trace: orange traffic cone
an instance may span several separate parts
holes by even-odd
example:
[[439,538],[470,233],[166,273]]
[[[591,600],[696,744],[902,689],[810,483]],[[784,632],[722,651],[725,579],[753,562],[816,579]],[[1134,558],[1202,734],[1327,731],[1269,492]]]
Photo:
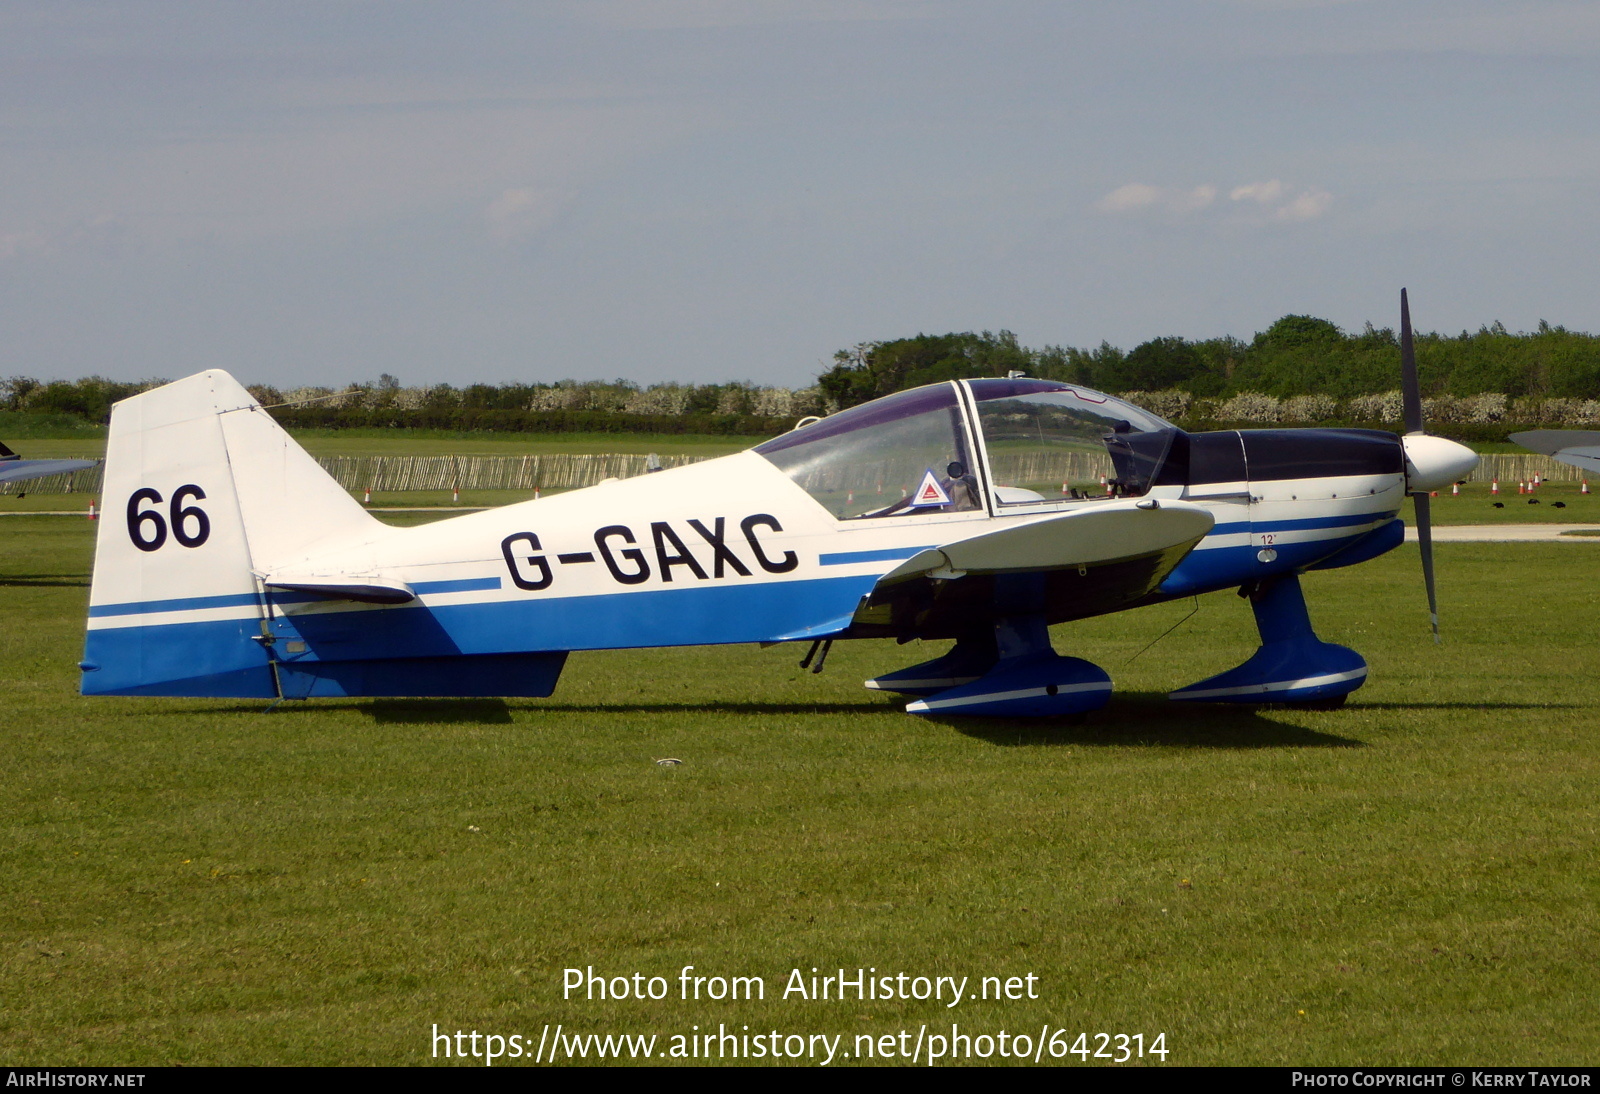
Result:
[[371,503],[371,492],[370,487],[365,490],[362,504],[367,505]]
[[1452,483],[1452,496],[1459,496],[1459,483]]
[[1586,495],[1590,493],[1589,485],[1586,479],[1581,481],[1580,494]]
[[1499,492],[1498,479],[1497,477],[1492,480],[1491,487],[1491,494],[1496,496]]
[[91,500],[88,510],[88,520],[92,522],[97,519],[96,509],[94,504]]

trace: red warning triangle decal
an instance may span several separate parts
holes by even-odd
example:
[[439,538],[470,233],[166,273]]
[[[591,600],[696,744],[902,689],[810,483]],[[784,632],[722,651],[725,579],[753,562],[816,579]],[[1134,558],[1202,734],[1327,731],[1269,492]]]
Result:
[[932,469],[928,469],[913,497],[911,502],[912,506],[942,506],[951,504],[950,497],[940,484]]

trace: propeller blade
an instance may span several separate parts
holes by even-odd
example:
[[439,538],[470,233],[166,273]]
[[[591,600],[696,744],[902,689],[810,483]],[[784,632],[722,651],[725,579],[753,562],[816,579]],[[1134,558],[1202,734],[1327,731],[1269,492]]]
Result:
[[[1422,403],[1416,366],[1413,335],[1406,288],[1401,289],[1401,329],[1400,338],[1403,410],[1407,434],[1422,434],[1424,430]],[[1427,491],[1412,492],[1415,509],[1415,518],[1434,642],[1441,643],[1432,552],[1430,495]]]
[[1401,332],[1400,337],[1403,408],[1405,426],[1407,433],[1421,433],[1424,427],[1421,396],[1416,366],[1413,336],[1406,289],[1402,288],[1401,299]]
[[1441,642],[1435,585],[1431,531],[1431,512],[1429,495],[1424,491],[1412,495],[1415,506],[1416,524],[1433,636],[1436,644]]

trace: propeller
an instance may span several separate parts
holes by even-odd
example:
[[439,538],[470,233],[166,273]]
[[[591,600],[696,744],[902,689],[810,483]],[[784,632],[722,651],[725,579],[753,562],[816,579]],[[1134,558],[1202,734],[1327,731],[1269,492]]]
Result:
[[1424,428],[1422,401],[1416,367],[1413,336],[1406,290],[1401,291],[1401,353],[1403,412],[1407,432],[1401,438],[1404,455],[1407,491],[1414,500],[1418,535],[1434,639],[1440,642],[1432,550],[1430,492],[1463,478],[1477,467],[1480,458],[1469,447],[1447,439],[1427,434]]
[[[1401,329],[1400,338],[1403,414],[1407,437],[1425,436],[1422,403],[1415,359],[1413,334],[1406,288],[1401,289]],[[1431,533],[1431,508],[1429,490],[1410,491],[1415,507],[1415,517],[1434,642],[1441,643],[1439,628]]]

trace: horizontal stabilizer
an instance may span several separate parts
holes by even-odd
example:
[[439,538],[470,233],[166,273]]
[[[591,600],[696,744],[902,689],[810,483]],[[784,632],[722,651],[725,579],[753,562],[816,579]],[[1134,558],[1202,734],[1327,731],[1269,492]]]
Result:
[[270,589],[304,593],[327,598],[379,604],[402,604],[415,600],[415,593],[409,585],[399,579],[377,575],[309,575],[273,574],[264,580],[264,584]]

